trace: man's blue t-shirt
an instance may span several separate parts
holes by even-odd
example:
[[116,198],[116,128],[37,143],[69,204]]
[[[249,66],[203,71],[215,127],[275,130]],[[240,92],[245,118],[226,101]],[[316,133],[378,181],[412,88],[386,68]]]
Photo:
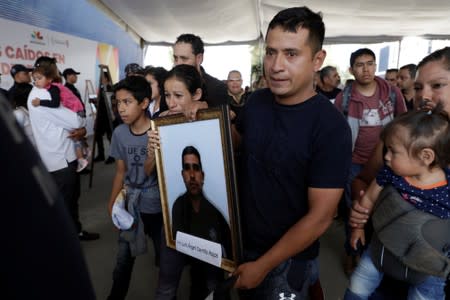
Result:
[[[243,218],[244,248],[262,254],[272,247],[286,232],[308,212],[308,188],[344,188],[351,161],[351,134],[349,126],[340,112],[323,95],[317,95],[299,104],[289,106],[278,104],[269,88],[253,92],[236,123],[237,128],[242,136],[242,161],[240,179],[240,198]],[[308,259],[318,256],[318,240],[296,257]]]

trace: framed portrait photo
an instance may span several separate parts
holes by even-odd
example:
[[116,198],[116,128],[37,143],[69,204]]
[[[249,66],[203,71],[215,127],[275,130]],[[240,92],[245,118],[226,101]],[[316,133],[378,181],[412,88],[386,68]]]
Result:
[[242,256],[242,245],[233,153],[228,109],[224,107],[198,111],[196,121],[188,121],[182,114],[158,118],[152,121],[152,129],[158,131],[160,138],[160,149],[156,149],[156,164],[158,175],[166,241],[168,246],[188,255],[217,266],[231,272],[236,268]]

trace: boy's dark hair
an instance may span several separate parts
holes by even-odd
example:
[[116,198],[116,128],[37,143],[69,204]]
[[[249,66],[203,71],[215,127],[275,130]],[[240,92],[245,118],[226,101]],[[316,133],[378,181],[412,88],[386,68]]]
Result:
[[337,70],[336,67],[330,66],[326,66],[321,69],[319,75],[320,73],[320,78],[323,83],[324,78],[330,75],[330,74],[333,70]]
[[376,61],[376,57],[374,53],[371,49],[365,48],[361,48],[352,53],[351,52],[350,61],[350,67],[354,67],[353,66],[357,58],[363,55],[368,55],[373,57],[374,61]]
[[313,53],[314,54],[321,50],[325,34],[325,26],[323,22],[321,13],[315,13],[305,6],[301,7],[294,7],[283,10],[276,14],[269,24],[267,31],[268,32],[278,26],[279,26],[284,30],[289,32],[296,33],[300,27],[301,28],[309,30],[308,41]]
[[450,154],[450,126],[448,114],[444,111],[442,105],[438,104],[432,112],[418,111],[412,111],[401,115],[396,118],[385,127],[380,138],[385,142],[395,136],[400,126],[408,130],[408,137],[401,137],[403,144],[410,154],[417,157],[422,149],[429,148],[435,152],[435,160],[429,167],[439,166],[444,169],[449,165],[450,161],[449,152]]
[[400,70],[405,69],[407,69],[409,73],[411,78],[414,79],[416,75],[417,66],[414,64],[409,64],[402,66],[400,69]]
[[198,150],[193,146],[187,146],[183,149],[182,156],[182,166],[183,168],[184,160],[184,156],[187,155],[192,154],[196,156],[197,156],[199,163],[200,168],[202,171],[202,166],[200,154]]
[[122,90],[126,90],[130,92],[136,100],[140,103],[146,98],[150,101],[152,93],[150,84],[146,81],[144,77],[140,76],[129,76],[115,84],[113,87],[114,96],[116,96],[117,91]]
[[193,53],[195,55],[204,53],[204,44],[201,38],[200,37],[193,34],[181,34],[177,39],[175,43],[175,44],[180,43],[184,43],[191,44]]
[[183,82],[186,86],[191,95],[195,94],[195,93],[198,88],[202,88],[202,80],[199,72],[194,66],[181,64],[183,65],[178,65],[172,68],[168,73],[166,79],[167,80],[171,78],[175,78]]
[[446,47],[435,51],[424,58],[420,62],[417,67],[417,69],[421,68],[424,65],[430,62],[435,61],[442,61],[443,65],[445,69],[450,71],[450,47]]

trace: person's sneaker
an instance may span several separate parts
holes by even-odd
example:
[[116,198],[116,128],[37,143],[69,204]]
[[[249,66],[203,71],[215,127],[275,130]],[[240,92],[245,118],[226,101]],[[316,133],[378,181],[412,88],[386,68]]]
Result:
[[88,232],[83,230],[78,234],[79,240],[83,241],[87,241],[96,240],[100,238],[100,235],[98,233]]
[[87,167],[89,163],[87,159],[83,158],[80,158],[78,159],[77,170],[75,171],[80,172]]
[[115,159],[113,157],[109,156],[105,161],[105,164],[111,164],[115,162]]

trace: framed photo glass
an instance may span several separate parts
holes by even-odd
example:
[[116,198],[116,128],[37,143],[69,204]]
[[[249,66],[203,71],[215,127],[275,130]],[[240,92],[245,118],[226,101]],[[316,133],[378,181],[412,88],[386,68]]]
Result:
[[242,252],[241,235],[233,153],[232,149],[228,110],[224,107],[198,111],[197,120],[192,122],[187,120],[183,114],[158,118],[152,121],[152,129],[159,131],[160,141],[160,149],[156,150],[156,161],[164,222],[165,235],[168,246],[186,254],[220,267],[230,272],[234,270],[241,258]]

